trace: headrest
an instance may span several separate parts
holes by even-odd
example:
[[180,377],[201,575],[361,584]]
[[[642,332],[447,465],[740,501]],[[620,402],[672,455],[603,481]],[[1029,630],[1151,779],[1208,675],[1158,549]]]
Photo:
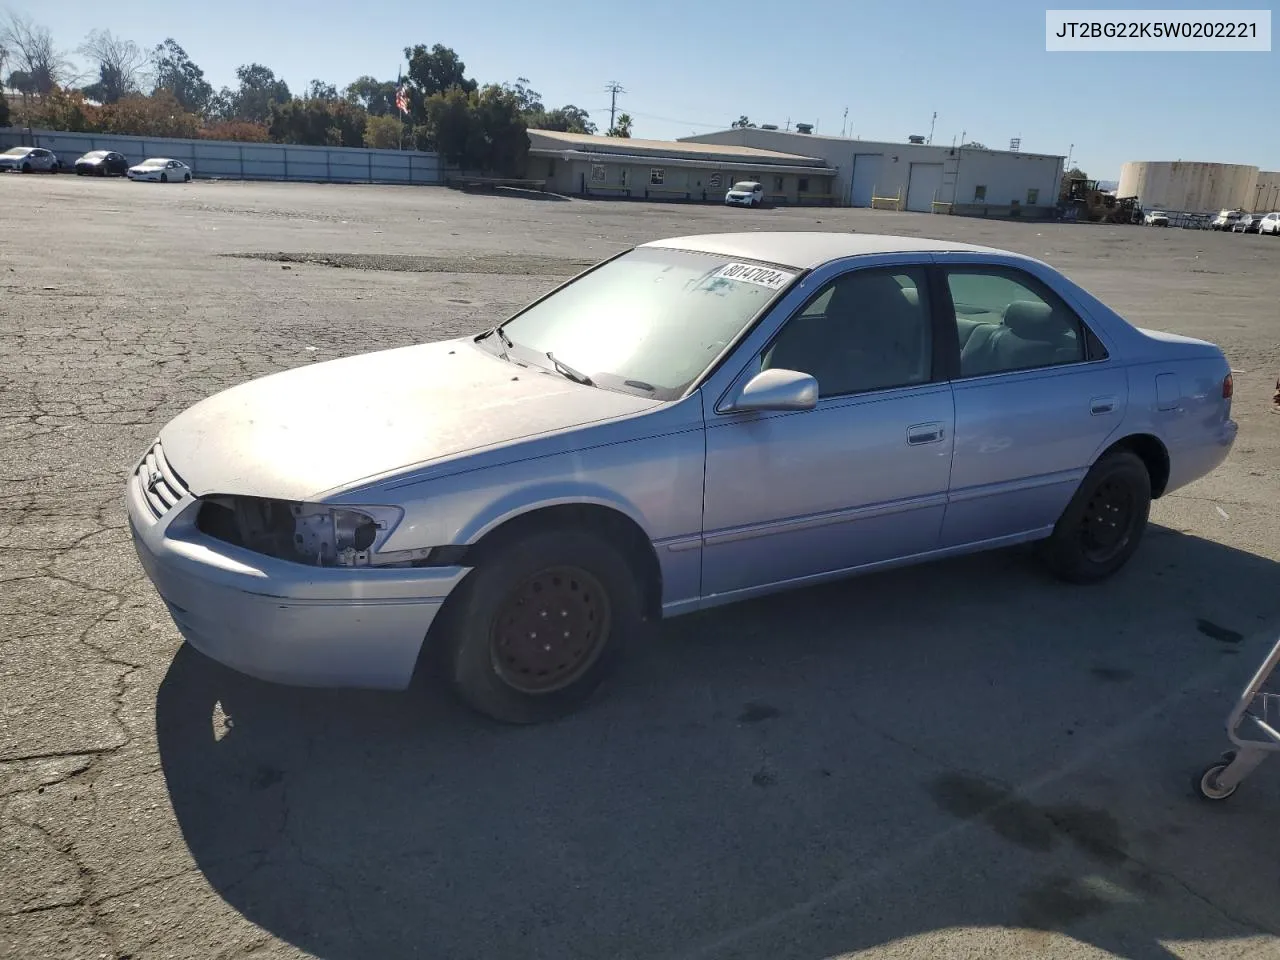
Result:
[[1038,301],[1016,300],[1007,305],[1003,314],[1003,324],[1017,336],[1023,339],[1046,342],[1055,342],[1061,337],[1061,327],[1054,322],[1053,311],[1049,305]]

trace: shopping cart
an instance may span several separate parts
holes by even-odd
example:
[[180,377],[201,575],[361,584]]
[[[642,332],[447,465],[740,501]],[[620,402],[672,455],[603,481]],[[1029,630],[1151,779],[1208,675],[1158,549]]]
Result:
[[[1222,758],[1204,770],[1197,778],[1195,788],[1203,799],[1216,801],[1225,800],[1233,795],[1242,781],[1254,771],[1270,753],[1280,752],[1280,691],[1271,683],[1280,663],[1280,638],[1242,693],[1226,724],[1228,736],[1237,749],[1224,753]],[[1247,720],[1252,726],[1252,731],[1260,736],[1248,740],[1240,734]]]

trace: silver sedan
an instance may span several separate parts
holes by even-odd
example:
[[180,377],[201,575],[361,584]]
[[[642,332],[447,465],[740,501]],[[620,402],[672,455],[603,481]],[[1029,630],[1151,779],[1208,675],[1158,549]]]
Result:
[[889,236],[755,232],[678,238],[641,245],[595,266],[493,328],[471,336],[338,359],[253,380],[207,398],[168,422],[127,479],[128,510],[138,555],[183,636],[203,653],[248,674],[284,683],[402,689],[421,662],[441,670],[467,704],[505,722],[535,722],[573,711],[594,691],[646,619],[655,620],[852,574],[1033,541],[1051,570],[1072,583],[1099,581],[1119,572],[1140,545],[1151,501],[1216,469],[1233,445],[1232,376],[1223,352],[1211,343],[1136,327],[1044,262],[990,248]]

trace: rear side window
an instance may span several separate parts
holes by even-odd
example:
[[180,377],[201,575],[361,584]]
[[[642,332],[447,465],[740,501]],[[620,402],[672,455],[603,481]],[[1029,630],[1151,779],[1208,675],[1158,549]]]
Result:
[[953,305],[960,350],[960,377],[971,377],[1069,364],[1104,358],[1106,351],[1071,308],[1044,285],[1018,270],[977,266],[947,267],[946,276]]

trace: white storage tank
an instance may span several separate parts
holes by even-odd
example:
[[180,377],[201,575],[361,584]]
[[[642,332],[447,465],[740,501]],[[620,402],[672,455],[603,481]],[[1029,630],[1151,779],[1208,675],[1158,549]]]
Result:
[[1145,210],[1160,209],[1172,212],[1215,213],[1222,209],[1251,208],[1259,171],[1255,166],[1223,163],[1142,161],[1125,163],[1122,167],[1117,193],[1118,197],[1138,196],[1139,205]]

